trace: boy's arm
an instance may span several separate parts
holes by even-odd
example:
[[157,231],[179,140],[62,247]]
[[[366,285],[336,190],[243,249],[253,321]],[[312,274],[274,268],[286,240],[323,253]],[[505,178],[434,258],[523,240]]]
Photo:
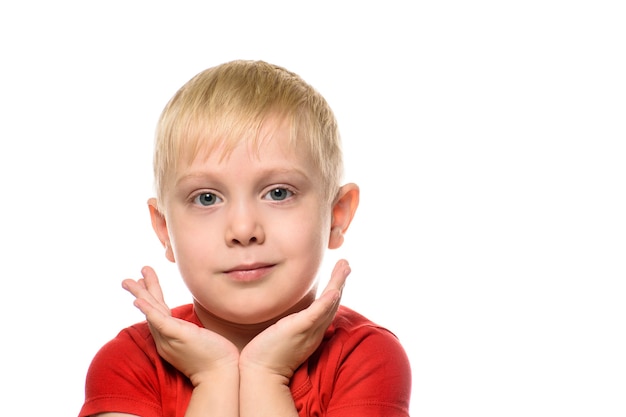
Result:
[[211,416],[222,417],[239,417],[239,375],[236,367],[232,371],[228,371],[213,375],[206,381],[195,386],[184,417],[207,417]]
[[295,371],[318,347],[339,306],[342,290],[350,269],[346,261],[341,260],[336,264],[328,284],[321,296],[306,309],[283,318],[253,339],[242,351],[239,362],[240,382],[239,403],[241,417],[297,417],[298,415],[289,387],[289,382]]
[[135,304],[145,315],[160,356],[188,377],[194,387],[185,416],[190,417],[200,416],[239,417],[239,351],[229,340],[215,333],[187,321],[172,317],[169,309],[165,303],[157,277],[151,268],[145,267],[142,272],[145,278],[135,281],[130,279],[123,282],[123,286],[136,297]]
[[263,417],[267,416],[280,417],[298,417],[298,414],[289,388],[289,379],[279,375],[266,373],[260,370],[255,371],[251,369],[241,371],[240,403],[241,417],[250,417],[254,416]]

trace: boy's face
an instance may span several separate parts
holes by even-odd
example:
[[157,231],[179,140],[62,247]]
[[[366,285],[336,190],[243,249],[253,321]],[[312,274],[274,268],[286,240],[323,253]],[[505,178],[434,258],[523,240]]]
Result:
[[324,192],[321,175],[301,148],[299,152],[288,146],[290,129],[286,124],[277,125],[271,121],[263,132],[262,144],[257,154],[245,143],[239,145],[226,157],[220,160],[220,148],[207,158],[197,158],[191,165],[180,167],[164,200],[165,218],[152,208],[153,223],[161,240],[166,244],[168,258],[177,263],[182,276],[200,310],[224,320],[245,324],[265,322],[306,307],[314,300],[317,286],[316,276],[325,250],[329,244],[332,206]]

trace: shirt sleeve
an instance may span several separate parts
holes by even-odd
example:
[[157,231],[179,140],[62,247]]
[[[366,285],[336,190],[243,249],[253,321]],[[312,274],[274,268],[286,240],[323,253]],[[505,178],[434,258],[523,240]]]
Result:
[[327,410],[327,417],[408,417],[411,391],[411,373],[409,361],[405,351],[396,336],[384,328],[373,326],[363,326],[346,336],[336,374],[335,386]]
[[140,415],[144,417],[158,417],[162,415],[160,396],[156,379],[157,369],[154,358],[150,354],[151,348],[147,345],[153,341],[132,327],[124,330],[115,338],[103,346],[94,357],[87,372],[85,391],[85,401],[78,417],[84,417],[104,412],[117,412]]

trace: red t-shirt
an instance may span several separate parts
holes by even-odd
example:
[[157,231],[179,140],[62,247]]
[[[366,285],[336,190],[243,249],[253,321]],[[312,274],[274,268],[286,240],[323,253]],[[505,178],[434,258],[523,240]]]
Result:
[[[411,372],[407,355],[396,337],[389,331],[373,323],[361,315],[341,305],[321,344],[314,354],[297,369],[290,382],[290,389],[300,417],[324,416],[331,417],[409,417],[409,403],[411,387]],[[85,402],[78,417],[84,417],[103,412],[119,412],[139,415],[143,417],[184,417],[193,387],[186,377],[159,356],[146,322],[141,322],[123,330],[112,340],[103,346],[94,358],[87,373]],[[173,316],[201,325],[190,303],[172,310]]]

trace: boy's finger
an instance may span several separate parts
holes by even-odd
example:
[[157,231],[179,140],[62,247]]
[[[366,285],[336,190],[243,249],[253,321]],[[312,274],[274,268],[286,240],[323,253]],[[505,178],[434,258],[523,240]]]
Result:
[[[122,281],[122,287],[133,295],[136,299],[136,301],[141,300],[141,305],[149,305],[154,308],[161,310],[165,314],[169,314],[169,309],[162,300],[158,300],[146,287],[144,280],[142,279],[136,281],[132,279],[126,279]],[[138,308],[139,306],[135,301],[135,304]],[[145,313],[144,308],[140,308]]]
[[345,284],[347,277],[350,273],[351,269],[347,261],[341,258],[336,264],[331,274],[331,277],[326,287],[323,292],[323,294],[332,289],[335,289],[341,292]]
[[319,298],[306,310],[308,314],[308,319],[315,322],[324,321],[324,327],[328,324],[326,321],[330,321],[337,311],[342,294],[343,287],[348,276],[351,270],[347,261],[341,259],[335,266],[331,275],[331,279]]
[[161,287],[160,286],[156,272],[150,266],[145,266],[141,271],[144,278],[146,287],[150,294],[154,296],[160,302],[164,303],[164,299]]

